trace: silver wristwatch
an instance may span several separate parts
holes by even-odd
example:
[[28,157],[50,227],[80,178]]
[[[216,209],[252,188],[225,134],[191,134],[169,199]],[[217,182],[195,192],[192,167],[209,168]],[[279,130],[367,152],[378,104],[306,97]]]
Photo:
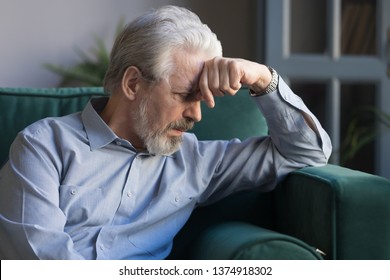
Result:
[[279,76],[275,69],[269,66],[267,66],[272,75],[272,77],[270,82],[268,86],[261,92],[256,92],[249,88],[250,92],[250,95],[254,97],[268,94],[276,90],[278,85]]

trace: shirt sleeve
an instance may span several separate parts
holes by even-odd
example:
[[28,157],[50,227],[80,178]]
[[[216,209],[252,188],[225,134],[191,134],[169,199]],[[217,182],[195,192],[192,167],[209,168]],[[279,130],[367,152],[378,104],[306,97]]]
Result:
[[[234,192],[247,189],[256,189],[262,191],[272,190],[291,171],[308,166],[321,166],[327,163],[332,150],[331,142],[328,135],[317,119],[310,111],[299,97],[292,92],[283,79],[279,78],[278,89],[271,93],[253,98],[266,120],[269,131],[269,136],[250,138],[242,142],[236,139],[229,141],[218,141],[200,142],[198,148],[204,163],[213,154],[213,164],[207,165],[207,169],[202,170],[203,174],[209,174],[209,185],[200,200],[200,204],[214,202]],[[315,126],[314,131],[305,120],[304,114],[310,117]],[[210,166],[216,167],[211,175],[210,170]]]
[[50,144],[42,144],[42,138],[37,137],[39,133],[44,137],[53,137],[40,130],[33,135],[19,134],[12,145],[9,160],[0,172],[0,239],[7,242],[1,242],[0,255],[2,259],[82,259],[84,258],[73,249],[73,242],[69,235],[65,233],[64,229],[66,222],[66,217],[59,207],[59,197],[58,193],[59,183],[59,167],[49,155]]
[[[331,154],[332,148],[331,142],[328,135],[312,112],[308,109],[300,97],[295,94],[291,90],[280,76],[279,79],[278,90],[270,94],[253,98],[266,119],[272,141],[277,149],[286,159],[297,163],[300,167],[305,166],[320,166],[327,163]],[[303,113],[310,117],[316,128],[317,132],[310,128],[305,119]]]

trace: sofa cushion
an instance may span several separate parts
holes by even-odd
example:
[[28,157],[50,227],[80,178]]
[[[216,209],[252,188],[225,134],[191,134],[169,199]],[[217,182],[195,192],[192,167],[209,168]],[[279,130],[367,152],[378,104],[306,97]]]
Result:
[[254,260],[281,260],[294,259],[299,260],[322,259],[321,255],[313,248],[302,241],[290,236],[282,234],[250,224],[241,222],[228,222],[215,225],[211,227],[203,233],[193,247],[193,259],[212,259],[216,260],[229,259]]

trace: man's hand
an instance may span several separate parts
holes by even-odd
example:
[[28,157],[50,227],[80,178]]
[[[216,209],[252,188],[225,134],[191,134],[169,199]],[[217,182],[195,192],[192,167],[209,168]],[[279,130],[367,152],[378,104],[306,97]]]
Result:
[[271,80],[272,76],[268,68],[264,65],[254,62],[242,59],[237,59],[220,57],[216,57],[208,61],[206,61],[199,80],[199,87],[202,95],[202,99],[210,108],[215,107],[214,96],[222,96],[226,94],[235,95],[242,85],[250,86],[257,91],[262,91],[267,87]]

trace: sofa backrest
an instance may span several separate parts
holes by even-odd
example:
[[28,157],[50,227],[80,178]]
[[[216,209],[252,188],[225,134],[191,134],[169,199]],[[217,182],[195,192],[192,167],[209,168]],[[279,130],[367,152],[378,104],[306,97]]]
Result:
[[[0,129],[1,133],[0,142],[0,166],[7,160],[9,148],[17,133],[30,124],[40,119],[51,116],[61,116],[82,110],[91,97],[104,96],[105,94],[102,87],[77,87],[75,88],[48,88],[44,89],[28,88],[0,88]],[[243,140],[251,136],[259,135],[263,135],[267,133],[267,128],[263,117],[256,107],[251,101],[247,93],[247,89],[243,88],[238,92],[237,96],[233,97],[216,98],[216,105],[215,109],[210,109],[202,103],[202,112],[203,118],[201,122],[196,124],[193,131],[201,140],[226,139],[230,139],[236,137]]]
[[235,96],[215,97],[216,106],[212,109],[209,108],[202,102],[202,121],[196,124],[192,132],[195,133],[200,140],[227,140],[235,138],[243,140],[253,136],[258,136],[267,135],[268,131],[265,119],[255,104],[251,99],[246,88],[242,88]]
[[104,96],[102,88],[54,88],[46,89],[24,88],[0,88],[0,129],[1,133],[0,142],[0,166],[8,159],[8,151],[11,144],[17,133],[30,124],[40,119],[51,116],[61,116],[81,110],[92,96]]

